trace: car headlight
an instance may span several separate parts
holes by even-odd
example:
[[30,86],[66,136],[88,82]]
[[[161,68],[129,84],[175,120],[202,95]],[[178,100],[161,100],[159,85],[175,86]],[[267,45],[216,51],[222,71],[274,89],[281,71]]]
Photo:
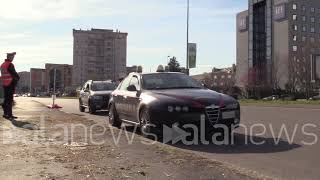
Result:
[[91,98],[95,100],[100,100],[104,98],[101,96],[92,96]]
[[175,112],[173,111],[178,112],[189,112],[189,107],[187,106],[168,106],[168,111],[171,112]]
[[180,112],[182,108],[180,106],[176,106],[175,109],[177,112]]
[[185,112],[189,112],[189,107],[187,106],[185,106],[181,109]]
[[168,110],[169,112],[173,112],[174,111],[174,107],[172,106],[168,106]]
[[226,109],[237,109],[239,105],[237,104],[239,103],[234,103],[232,104],[226,105]]

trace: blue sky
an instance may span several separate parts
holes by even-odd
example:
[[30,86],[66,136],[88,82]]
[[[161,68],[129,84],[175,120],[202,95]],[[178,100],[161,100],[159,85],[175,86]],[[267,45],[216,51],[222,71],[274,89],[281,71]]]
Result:
[[[159,64],[165,64],[168,56],[176,56],[181,65],[185,66],[186,48],[186,0],[49,0],[0,0],[1,5],[0,10],[0,53],[5,59],[5,52],[17,51],[15,63],[18,71],[28,70],[32,67],[43,68],[45,63],[63,63],[72,64],[73,48],[72,29],[89,29],[94,28],[117,29],[123,32],[128,32],[128,50],[127,65],[143,65],[145,72],[154,71]],[[197,68],[192,70],[192,75],[207,71],[215,67],[224,67],[229,66],[236,61],[236,13],[247,9],[247,0],[190,0],[190,41],[198,44]]]

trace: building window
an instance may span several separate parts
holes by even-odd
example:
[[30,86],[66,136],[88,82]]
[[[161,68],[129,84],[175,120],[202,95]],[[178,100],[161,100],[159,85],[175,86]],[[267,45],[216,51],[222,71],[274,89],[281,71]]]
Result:
[[224,86],[224,83],[222,82],[219,84],[222,86]]
[[311,17],[311,22],[314,23],[315,23],[315,17]]
[[305,32],[306,32],[306,28],[307,27],[303,26],[302,31]]
[[297,25],[293,25],[294,32],[295,31],[299,30],[298,29],[298,26]]
[[315,27],[311,27],[310,31],[311,33],[315,33]]
[[294,14],[293,16],[293,20],[296,21],[297,19],[297,15]]
[[297,4],[294,3],[293,6],[293,10],[297,10]]
[[303,5],[302,7],[302,11],[306,11],[306,7]]
[[302,16],[302,19],[305,23],[306,20],[306,16]]
[[306,72],[306,68],[304,66],[303,68],[303,72],[305,73]]
[[230,75],[228,75],[228,78],[231,79],[233,77]]
[[310,38],[311,43],[314,43],[315,42],[315,38],[313,37]]
[[214,79],[217,79],[217,75],[216,76],[215,74]]
[[305,42],[306,41],[306,37],[304,36],[302,36],[302,41]]
[[295,34],[293,37],[293,41],[297,41],[297,36]]
[[315,8],[313,7],[311,7],[311,12],[314,13],[315,12]]
[[225,75],[223,75],[222,74],[221,79],[224,79],[225,77]]
[[297,46],[293,46],[293,51],[296,52],[297,50]]

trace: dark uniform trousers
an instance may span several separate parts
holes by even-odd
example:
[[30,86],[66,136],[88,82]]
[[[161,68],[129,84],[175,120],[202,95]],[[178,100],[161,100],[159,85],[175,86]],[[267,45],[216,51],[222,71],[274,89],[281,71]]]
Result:
[[4,111],[4,115],[11,116],[12,116],[12,112],[13,100],[14,97],[13,97],[15,89],[15,87],[13,83],[11,85],[7,86],[8,87],[3,86],[4,92],[4,102],[2,106]]

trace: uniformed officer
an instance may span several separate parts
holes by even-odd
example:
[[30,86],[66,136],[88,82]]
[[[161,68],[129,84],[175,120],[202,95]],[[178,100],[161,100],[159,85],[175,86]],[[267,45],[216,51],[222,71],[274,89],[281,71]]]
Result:
[[11,53],[7,53],[7,57],[4,62],[1,66],[1,78],[4,91],[4,102],[2,106],[4,111],[4,113],[3,117],[10,120],[17,118],[18,117],[13,116],[12,112],[13,100],[13,96],[15,92],[15,88],[20,78],[17,72],[16,71],[14,66],[12,62],[16,54],[15,52]]

